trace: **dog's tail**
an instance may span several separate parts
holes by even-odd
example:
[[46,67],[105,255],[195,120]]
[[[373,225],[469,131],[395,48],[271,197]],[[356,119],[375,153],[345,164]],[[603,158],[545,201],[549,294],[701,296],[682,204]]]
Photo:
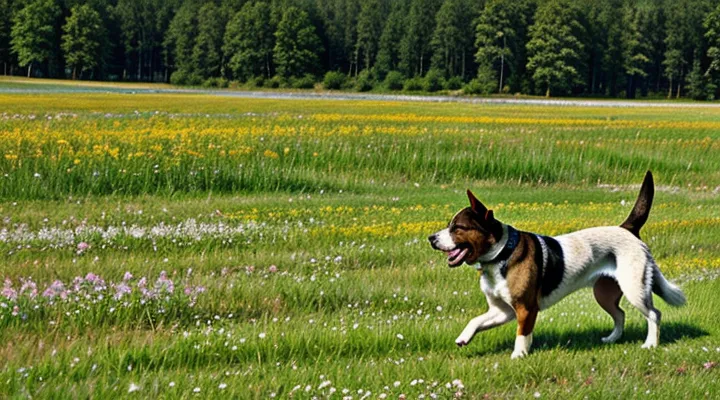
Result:
[[652,172],[648,170],[641,186],[639,195],[633,208],[630,214],[620,226],[626,229],[632,233],[637,237],[640,238],[640,230],[645,223],[647,221],[654,197],[654,184]]
[[680,288],[666,280],[656,264],[652,266],[652,291],[670,305],[676,307],[683,306],[686,302],[686,297]]

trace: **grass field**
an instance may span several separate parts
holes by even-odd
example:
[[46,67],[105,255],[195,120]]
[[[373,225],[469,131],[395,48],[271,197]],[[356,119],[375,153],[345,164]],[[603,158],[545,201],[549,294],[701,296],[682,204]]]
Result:
[[[0,250],[5,255],[0,271],[4,283],[0,299],[0,398],[209,398],[401,398],[712,398],[719,392],[720,331],[715,310],[720,309],[720,110],[685,108],[609,108],[403,103],[396,102],[256,100],[198,95],[17,93],[0,94]],[[426,236],[445,225],[455,212],[466,205],[465,188],[472,188],[500,219],[520,229],[555,235],[589,226],[619,224],[629,212],[645,170],[653,169],[658,190],[651,217],[643,232],[663,271],[686,291],[689,305],[676,310],[655,299],[664,315],[659,349],[640,350],[647,328],[640,314],[623,301],[628,317],[626,336],[613,346],[599,343],[613,325],[586,289],[541,314],[531,355],[522,361],[510,360],[515,329],[513,324],[480,334],[470,346],[458,350],[453,342],[469,319],[486,310],[474,270],[468,266],[452,270],[426,243]]]

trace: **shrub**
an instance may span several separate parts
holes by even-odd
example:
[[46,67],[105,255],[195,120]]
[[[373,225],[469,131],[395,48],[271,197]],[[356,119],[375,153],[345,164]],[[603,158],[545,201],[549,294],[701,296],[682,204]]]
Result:
[[314,88],[315,82],[315,80],[313,76],[309,74],[307,74],[300,78],[296,78],[292,79],[292,87],[298,89],[310,89]]
[[497,79],[495,71],[488,66],[481,66],[478,71],[478,77],[469,82],[463,89],[464,93],[469,94],[477,94],[488,95],[497,91]]
[[355,81],[355,90],[360,92],[364,92],[372,90],[373,86],[373,79],[369,71],[365,70],[358,75]]
[[422,87],[424,91],[429,92],[434,92],[442,89],[442,79],[443,81],[442,75],[439,71],[435,70],[430,70],[426,75],[422,83]]
[[328,71],[325,75],[323,81],[323,85],[325,89],[331,90],[335,90],[342,89],[345,84],[347,79],[345,74],[337,71]]
[[275,88],[286,87],[287,85],[286,80],[282,77],[278,75],[276,75],[272,77],[272,78],[265,82],[265,86],[269,88]]
[[265,83],[265,77],[261,76],[257,76],[249,80],[248,82],[251,86],[261,88],[259,87],[263,87]]
[[390,71],[385,78],[384,82],[385,86],[388,90],[403,90],[403,83],[404,77],[401,72],[395,71]]
[[414,77],[405,80],[403,86],[403,90],[408,91],[419,91],[423,89],[423,79],[419,77]]
[[173,72],[170,77],[170,83],[174,85],[183,85],[187,84],[188,76],[184,71],[179,70],[174,72]]
[[208,88],[227,88],[228,86],[228,82],[225,78],[219,77],[211,77],[202,82],[202,86]]
[[461,89],[463,85],[463,79],[457,76],[455,76],[445,81],[445,89],[448,90],[457,90]]

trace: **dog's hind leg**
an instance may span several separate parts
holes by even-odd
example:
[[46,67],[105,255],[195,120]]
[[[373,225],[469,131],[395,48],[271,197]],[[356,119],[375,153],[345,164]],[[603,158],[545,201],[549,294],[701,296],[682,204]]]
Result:
[[613,278],[605,277],[601,277],[596,282],[594,286],[594,292],[595,298],[599,305],[613,318],[614,324],[614,328],[610,335],[601,339],[603,343],[613,343],[621,337],[624,329],[625,315],[623,310],[618,306],[623,293],[618,284]]
[[661,312],[654,307],[651,288],[652,286],[652,271],[651,264],[647,264],[647,266],[642,273],[642,276],[638,276],[632,277],[636,274],[628,274],[624,276],[620,274],[620,268],[618,268],[618,282],[621,289],[630,303],[641,312],[648,322],[648,334],[642,348],[653,348],[658,346],[659,340],[659,326],[661,318]]

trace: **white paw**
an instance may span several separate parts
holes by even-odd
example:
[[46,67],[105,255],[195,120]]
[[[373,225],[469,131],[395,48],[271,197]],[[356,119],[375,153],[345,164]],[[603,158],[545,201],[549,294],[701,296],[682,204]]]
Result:
[[458,345],[460,347],[467,346],[465,345],[469,344],[472,339],[472,336],[461,334],[455,341],[456,345]]
[[657,347],[657,343],[653,341],[654,342],[645,342],[641,347],[641,348],[646,349],[655,348]]
[[528,355],[528,352],[524,350],[516,350],[512,352],[511,359],[515,359],[522,358]]

